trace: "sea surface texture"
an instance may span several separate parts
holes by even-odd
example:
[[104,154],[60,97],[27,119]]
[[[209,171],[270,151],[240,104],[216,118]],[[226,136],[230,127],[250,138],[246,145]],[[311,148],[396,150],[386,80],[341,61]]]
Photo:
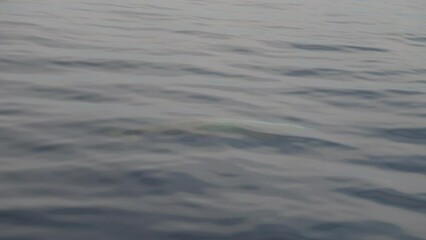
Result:
[[0,240],[357,240],[426,240],[426,0],[421,0],[230,0],[226,1],[202,0],[60,0],[1,0],[0,5]]

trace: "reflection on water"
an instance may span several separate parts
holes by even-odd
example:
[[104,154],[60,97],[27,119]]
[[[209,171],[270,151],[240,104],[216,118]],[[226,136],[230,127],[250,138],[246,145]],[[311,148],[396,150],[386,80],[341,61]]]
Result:
[[425,2],[420,0],[324,1],[317,2],[280,0],[252,1],[127,0],[119,2],[78,0],[74,1],[0,1],[0,162],[0,240],[77,239],[177,239],[243,239],[247,240],[304,239],[402,239],[417,240],[426,238],[425,130],[426,68]]

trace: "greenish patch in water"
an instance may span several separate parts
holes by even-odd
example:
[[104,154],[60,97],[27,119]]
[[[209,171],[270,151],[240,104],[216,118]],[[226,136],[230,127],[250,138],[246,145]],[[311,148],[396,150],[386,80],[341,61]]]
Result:
[[134,140],[138,138],[139,135],[146,133],[156,133],[160,134],[174,131],[179,132],[179,131],[192,133],[229,134],[243,134],[256,135],[279,133],[283,133],[288,131],[297,129],[300,130],[306,129],[305,127],[298,125],[291,124],[251,120],[239,119],[200,119],[196,120],[183,120],[166,123],[154,124],[149,124],[138,129],[131,129],[119,130],[121,129],[112,130],[109,135],[115,137],[123,137],[130,138]]

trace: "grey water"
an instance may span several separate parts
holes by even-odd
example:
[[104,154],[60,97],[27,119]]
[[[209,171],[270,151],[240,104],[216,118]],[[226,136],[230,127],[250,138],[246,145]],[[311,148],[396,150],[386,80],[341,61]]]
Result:
[[[91,0],[59,1],[1,0],[0,5],[0,240],[137,240],[141,239],[164,240],[353,240],[426,239],[426,0],[316,0],[235,0],[229,1],[195,0]],[[210,131],[198,131],[190,125],[194,121],[209,121]],[[215,125],[215,119],[233,119],[232,126]]]

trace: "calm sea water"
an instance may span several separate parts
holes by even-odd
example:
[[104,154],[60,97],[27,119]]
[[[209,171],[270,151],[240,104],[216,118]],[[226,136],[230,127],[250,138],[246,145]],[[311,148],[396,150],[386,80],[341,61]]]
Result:
[[375,0],[367,1],[247,0],[221,1],[199,0],[139,0],[14,1],[2,0],[0,7],[0,240],[7,240],[137,240],[141,239],[166,240],[281,240],[322,239],[326,240],[401,239],[418,240],[426,238],[426,0]]

